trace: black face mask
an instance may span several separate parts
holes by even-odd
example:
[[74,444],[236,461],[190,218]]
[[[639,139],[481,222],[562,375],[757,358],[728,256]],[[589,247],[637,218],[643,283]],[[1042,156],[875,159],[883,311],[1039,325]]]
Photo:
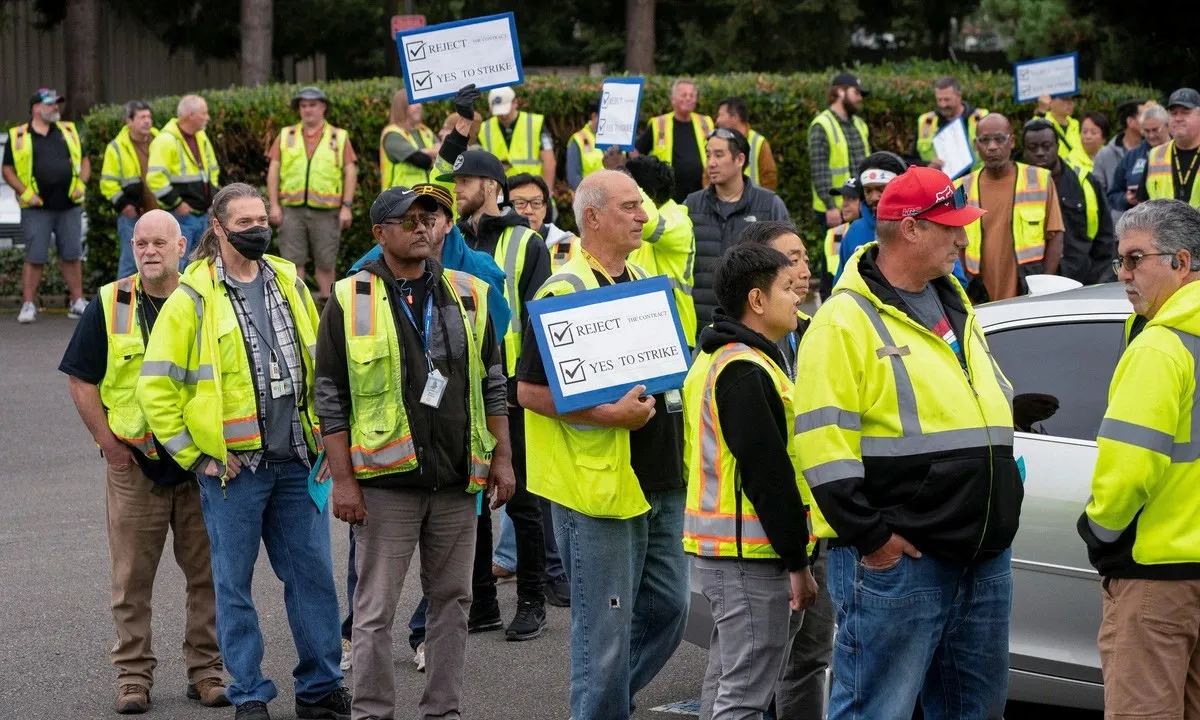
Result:
[[269,227],[261,226],[254,226],[245,230],[235,232],[225,228],[228,241],[237,252],[247,259],[256,261],[262,258],[270,243],[273,234]]

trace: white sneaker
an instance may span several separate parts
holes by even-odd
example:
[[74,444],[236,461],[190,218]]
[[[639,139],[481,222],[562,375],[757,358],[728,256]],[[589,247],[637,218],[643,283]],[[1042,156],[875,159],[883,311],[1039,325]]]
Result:
[[38,310],[35,304],[31,302],[25,302],[22,306],[17,318],[17,321],[22,324],[27,324],[35,322]]
[[342,653],[340,667],[343,671],[350,670],[352,667],[351,652],[351,640],[342,638]]
[[77,320],[81,318],[85,311],[89,303],[82,297],[73,302],[68,312],[68,318]]
[[414,663],[418,672],[425,672],[426,665],[425,652],[425,643],[423,642],[417,646],[413,659]]

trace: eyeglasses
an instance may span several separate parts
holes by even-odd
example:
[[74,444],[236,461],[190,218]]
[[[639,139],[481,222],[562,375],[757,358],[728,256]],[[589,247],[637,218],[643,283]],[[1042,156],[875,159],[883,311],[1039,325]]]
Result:
[[1011,139],[1011,134],[1006,134],[1002,135],[983,135],[977,136],[976,141],[979,144],[983,146],[993,145],[1002,145]]
[[967,199],[965,186],[958,186],[950,196],[941,199],[929,206],[914,213],[905,213],[906,215],[919,219],[919,216],[943,205],[951,205],[954,210],[958,210],[964,208],[967,204]]
[[546,206],[545,200],[540,198],[529,199],[513,198],[511,201],[512,206],[519,211],[527,209],[540,210]]
[[389,218],[378,223],[382,226],[388,226],[397,227],[406,232],[413,232],[419,225],[423,225],[427,228],[431,229],[437,224],[437,214],[432,213],[428,213],[421,216],[406,216],[402,218]]
[[1127,255],[1118,255],[1112,261],[1112,268],[1114,273],[1119,272],[1121,268],[1131,272],[1135,271],[1142,260],[1147,257],[1164,256],[1174,256],[1176,253],[1160,253],[1131,253]]

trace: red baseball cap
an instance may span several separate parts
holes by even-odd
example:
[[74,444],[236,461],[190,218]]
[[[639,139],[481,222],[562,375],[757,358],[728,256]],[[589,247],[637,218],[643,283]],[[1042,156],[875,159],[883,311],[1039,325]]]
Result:
[[960,227],[968,225],[985,215],[985,210],[967,204],[965,188],[956,188],[946,174],[937,169],[914,166],[888,184],[877,207],[876,216],[878,220],[895,221],[910,217],[927,220],[945,226]]

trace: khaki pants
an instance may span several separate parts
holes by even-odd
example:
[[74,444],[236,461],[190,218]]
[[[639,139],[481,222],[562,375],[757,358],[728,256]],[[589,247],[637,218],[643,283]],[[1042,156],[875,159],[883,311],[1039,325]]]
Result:
[[305,207],[284,207],[282,221],[278,234],[281,255],[301,268],[305,266],[311,254],[316,269],[331,270],[335,267],[341,234],[338,209],[317,209]]
[[1200,720],[1200,604],[1200,580],[1153,580],[1110,578],[1104,581],[1102,622],[1098,637],[1105,688],[1105,717],[1109,719]]
[[205,678],[221,678],[223,669],[215,632],[216,609],[208,537],[203,520],[198,487],[194,481],[171,488],[157,488],[134,463],[121,471],[108,467],[106,499],[107,526],[112,568],[111,603],[117,638],[111,652],[112,663],[118,670],[118,684],[136,684],[151,688],[157,660],[151,648],[151,601],[154,581],[169,529],[173,532],[173,554],[187,582],[186,627],[182,651],[188,670],[188,681],[194,684]]

